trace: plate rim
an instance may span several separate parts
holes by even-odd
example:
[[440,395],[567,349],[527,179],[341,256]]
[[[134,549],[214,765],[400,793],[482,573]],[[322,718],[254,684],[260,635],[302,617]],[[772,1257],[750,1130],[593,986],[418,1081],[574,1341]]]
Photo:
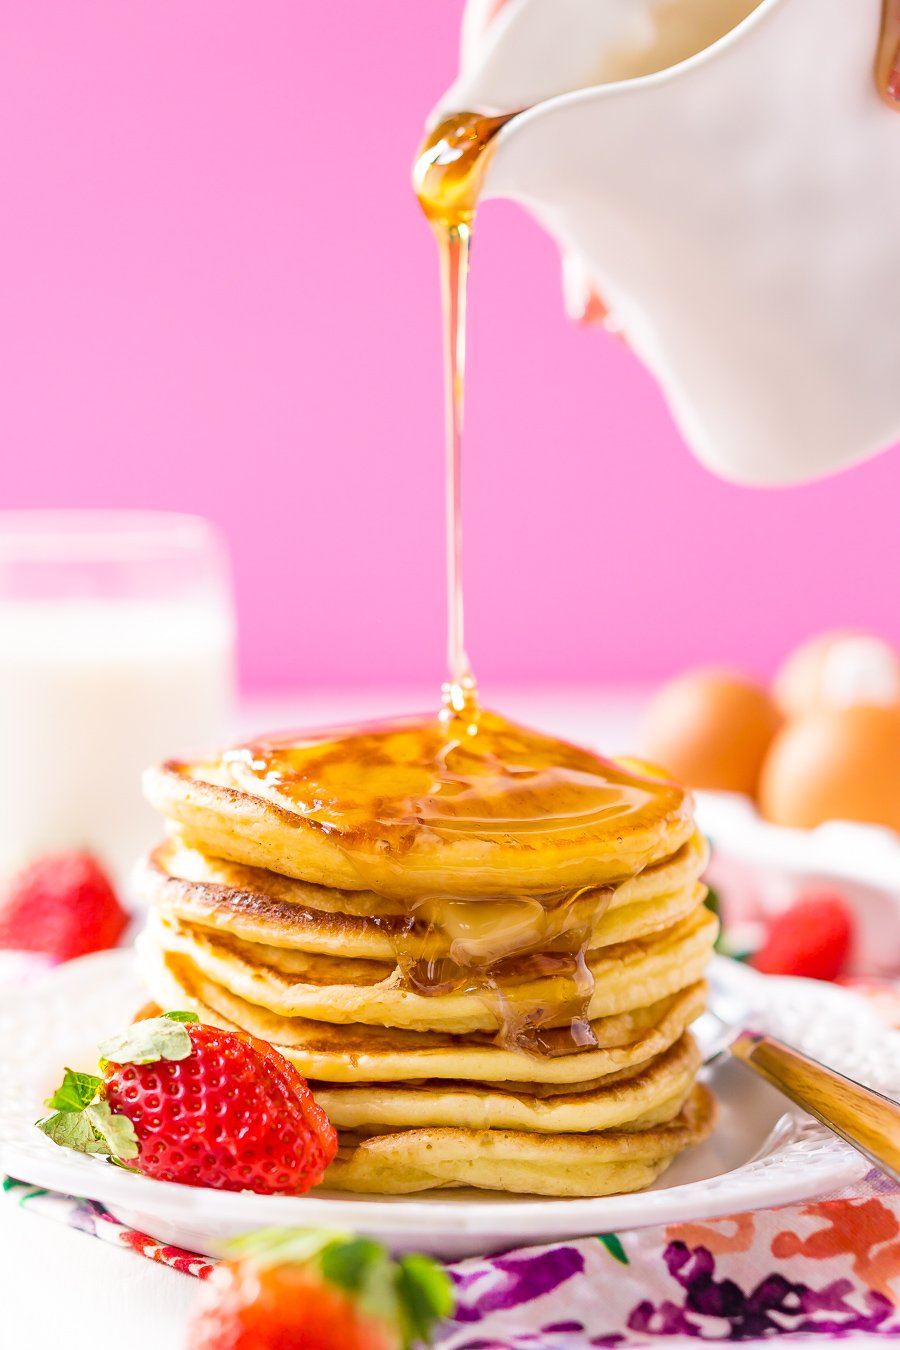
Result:
[[[284,1222],[335,1224],[394,1235],[420,1228],[424,1236],[471,1237],[508,1235],[514,1247],[622,1228],[635,1229],[668,1223],[696,1221],[808,1199],[861,1179],[872,1165],[788,1102],[755,1156],[725,1173],[656,1190],[610,1196],[577,1198],[480,1196],[388,1197],[338,1193],[297,1196],[268,1196],[212,1190],[119,1173],[81,1155],[26,1153],[0,1131],[0,1168],[30,1184],[75,1193],[115,1209],[172,1222],[233,1223],[237,1206],[245,1212],[247,1228]],[[40,1004],[42,989],[62,993],[69,984],[80,991],[99,969],[122,980],[133,976],[136,993],[141,987],[131,948],[121,948],[84,957],[47,971],[23,987],[0,991],[0,1017],[14,1006],[20,1014],[23,1002]],[[875,1015],[857,995],[839,987],[782,977],[764,977],[739,964],[717,956],[716,969],[727,970],[729,978],[772,1007],[774,994],[800,991],[802,995],[855,1008],[857,1017],[868,1015],[879,1027]],[[764,1183],[766,1160],[806,1149],[810,1140],[832,1146],[818,1156],[804,1156],[794,1184],[782,1172],[777,1178],[777,1195]]]

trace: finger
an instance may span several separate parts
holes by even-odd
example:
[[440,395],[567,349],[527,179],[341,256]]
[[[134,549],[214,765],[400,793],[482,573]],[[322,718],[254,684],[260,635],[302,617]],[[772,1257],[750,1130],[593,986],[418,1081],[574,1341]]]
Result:
[[884,0],[884,9],[881,38],[876,69],[879,90],[886,101],[900,111],[900,0]]

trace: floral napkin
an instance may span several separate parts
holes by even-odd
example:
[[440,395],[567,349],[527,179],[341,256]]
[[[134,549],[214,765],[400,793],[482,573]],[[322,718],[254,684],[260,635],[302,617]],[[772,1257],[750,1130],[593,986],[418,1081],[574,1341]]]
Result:
[[[751,1343],[776,1336],[815,1335],[828,1339],[863,1332],[900,1343],[900,1191],[875,1170],[852,1195],[701,1223],[677,1224],[460,1262],[449,1268],[457,1288],[457,1314],[440,1339],[441,1350],[583,1350],[587,1347],[660,1346],[669,1337]],[[97,1203],[47,1192],[8,1178],[3,1187],[18,1204],[197,1278],[207,1277],[216,1263],[125,1228]]]

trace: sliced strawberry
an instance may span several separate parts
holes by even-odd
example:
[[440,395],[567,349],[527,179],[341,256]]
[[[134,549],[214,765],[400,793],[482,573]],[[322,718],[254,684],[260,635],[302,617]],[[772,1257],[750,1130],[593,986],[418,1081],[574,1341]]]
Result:
[[336,1133],[296,1068],[269,1044],[240,1033],[200,1024],[193,1013],[172,1013],[134,1023],[127,1032],[102,1044],[103,1078],[67,1071],[62,1085],[47,1103],[57,1113],[37,1124],[54,1142],[84,1152],[104,1153],[154,1179],[225,1190],[299,1194],[320,1182],[337,1149]]
[[806,977],[827,981],[837,980],[847,965],[854,941],[854,915],[848,901],[836,891],[808,891],[772,921],[765,943],[752,959],[753,966],[763,973]]
[[67,852],[45,856],[31,863],[0,885],[0,947],[45,953],[61,961],[116,946],[129,924],[129,917],[121,905],[112,884],[96,858],[82,852]]

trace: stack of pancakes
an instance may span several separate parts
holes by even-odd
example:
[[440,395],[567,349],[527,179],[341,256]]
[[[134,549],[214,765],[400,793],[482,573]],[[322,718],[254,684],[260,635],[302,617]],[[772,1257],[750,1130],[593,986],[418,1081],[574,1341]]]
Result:
[[276,1044],[308,1080],[340,1134],[340,1151],[324,1182],[331,1189],[397,1194],[465,1186],[529,1194],[594,1196],[643,1188],[712,1125],[713,1105],[696,1081],[700,1058],[687,1027],[705,1006],[704,976],[717,925],[704,904],[705,847],[692,826],[690,796],[675,785],[511,726],[493,714],[480,713],[469,737],[439,720],[257,742],[203,764],[169,763],[147,775],[148,796],[169,821],[169,837],[143,868],[142,888],[152,910],[141,947],[146,979],[161,1006],[194,1008],[204,1021],[242,1029]]

